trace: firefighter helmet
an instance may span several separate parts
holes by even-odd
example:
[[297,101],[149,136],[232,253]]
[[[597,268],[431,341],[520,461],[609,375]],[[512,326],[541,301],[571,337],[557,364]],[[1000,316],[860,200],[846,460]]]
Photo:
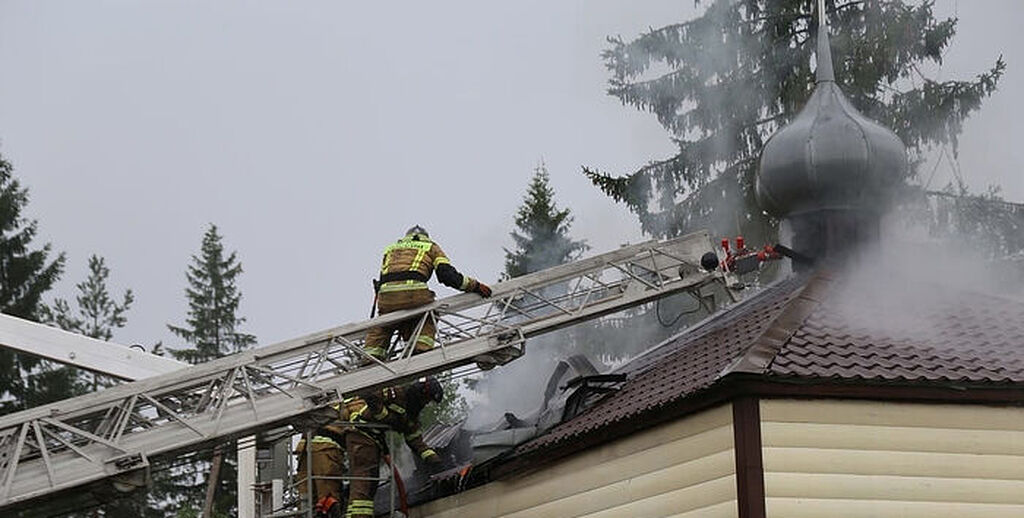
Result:
[[423,393],[427,400],[439,403],[441,402],[444,396],[444,392],[443,388],[436,378],[429,376],[424,379],[424,381],[420,382]]
[[420,235],[425,237],[429,237],[429,233],[426,229],[419,225],[415,225],[408,229],[405,236]]

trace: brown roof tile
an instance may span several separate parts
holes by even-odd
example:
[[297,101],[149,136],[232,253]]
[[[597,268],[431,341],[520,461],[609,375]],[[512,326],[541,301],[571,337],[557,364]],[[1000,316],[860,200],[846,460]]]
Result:
[[1024,383],[1024,302],[930,283],[908,284],[904,300],[886,301],[890,295],[872,294],[871,290],[856,290],[837,282],[828,297],[819,304],[775,357],[767,373],[772,376],[797,376],[802,378],[945,382]]
[[693,330],[670,339],[657,348],[631,362],[618,371],[628,374],[628,380],[619,391],[599,403],[585,413],[555,427],[547,433],[520,446],[517,451],[521,453],[554,445],[591,430],[618,422],[692,394],[711,385],[720,378],[753,341],[763,333],[802,285],[803,279],[794,278],[775,285],[698,326]]
[[619,369],[629,377],[620,390],[581,414],[517,448],[515,454],[536,453],[685,398],[693,397],[733,372],[759,374],[768,379],[792,379],[865,383],[974,384],[1024,384],[1024,302],[928,284],[915,287],[913,293],[884,297],[847,279],[837,280],[820,273],[812,277],[796,276],[779,282],[663,344]]

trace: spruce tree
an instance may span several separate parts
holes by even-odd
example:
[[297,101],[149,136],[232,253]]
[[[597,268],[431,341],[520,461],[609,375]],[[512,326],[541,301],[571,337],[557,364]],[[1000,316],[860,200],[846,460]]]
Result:
[[[704,227],[722,235],[744,234],[752,244],[774,236],[774,225],[757,206],[752,187],[760,151],[769,135],[796,115],[813,90],[814,2],[807,0],[712,0],[701,17],[651,30],[629,41],[614,36],[603,56],[611,75],[608,92],[625,104],[654,114],[677,146],[675,155],[654,161],[628,175],[616,176],[585,167],[583,172],[608,195],[626,204],[638,215],[645,233],[660,236],[671,236]],[[893,129],[910,149],[912,165],[910,181],[916,177],[916,166],[935,148],[949,145],[954,153],[963,122],[994,91],[1005,67],[1001,57],[973,80],[938,81],[925,75],[929,65],[939,64],[955,33],[957,19],[936,20],[930,0],[912,4],[897,0],[826,0],[837,80],[853,104],[866,115]]]
[[[77,311],[73,310],[67,300],[62,298],[55,299],[53,307],[42,306],[42,321],[65,330],[106,341],[112,340],[113,330],[124,326],[127,321],[125,314],[130,308],[134,298],[131,289],[126,290],[120,303],[110,298],[106,283],[110,273],[103,258],[94,254],[89,259],[89,275],[86,280],[76,285],[78,293],[76,297]],[[108,386],[114,382],[107,378],[101,383],[101,376],[94,373],[90,375],[92,390],[97,390],[101,385]],[[80,371],[79,376],[84,378],[84,374]]]
[[515,245],[515,250],[505,249],[505,263],[504,278],[513,278],[574,260],[589,247],[582,241],[574,240],[569,237],[572,217],[569,209],[557,209],[548,171],[542,161],[535,169],[535,173],[530,182],[522,205],[518,208],[514,221],[516,229],[510,233]]
[[[504,277],[512,278],[573,261],[589,248],[583,240],[575,240],[569,235],[573,219],[569,208],[559,209],[555,201],[555,196],[546,167],[541,162],[529,184],[521,206],[517,210],[514,220],[515,228],[510,234],[516,246],[515,250],[506,250]],[[564,358],[572,354],[583,354],[596,364],[616,361],[635,352],[627,347],[630,341],[616,339],[624,334],[616,318],[592,320],[542,338],[538,345],[554,360]],[[554,286],[547,296],[558,296],[565,286]]]
[[225,255],[222,238],[215,225],[210,224],[203,237],[200,254],[192,256],[192,262],[186,272],[187,281],[186,296],[189,308],[185,326],[167,325],[172,332],[190,344],[191,348],[170,351],[176,358],[193,364],[204,362],[243,350],[255,344],[256,340],[253,335],[239,332],[237,328],[246,321],[237,314],[241,298],[236,282],[243,270],[235,252]]
[[[0,312],[29,320],[38,321],[42,311],[41,296],[52,287],[62,273],[65,261],[63,252],[51,259],[52,249],[49,243],[37,246],[33,243],[38,227],[36,221],[27,219],[21,214],[28,202],[28,191],[22,187],[15,177],[12,165],[0,154]],[[0,348],[0,415],[63,399],[80,390],[74,370],[31,356]]]
[[[554,361],[575,354],[583,354],[599,368],[602,364],[611,364],[640,352],[640,348],[657,342],[706,312],[689,309],[694,303],[685,296],[677,295],[658,302],[627,310],[623,315],[614,315],[590,321],[553,333],[542,339],[539,344]],[[505,277],[510,278],[577,260],[588,247],[584,241],[571,239],[570,232],[572,217],[569,209],[558,209],[554,200],[555,193],[549,184],[549,174],[542,163],[536,170],[514,220],[516,228],[511,235],[517,246],[515,251],[506,250]],[[677,318],[667,324],[660,312],[673,316],[688,311],[693,318],[685,320]],[[561,293],[546,293],[555,297]],[[567,287],[555,286],[555,290]]]
[[[246,320],[238,315],[241,294],[236,283],[243,270],[235,252],[226,253],[216,225],[210,224],[203,237],[199,255],[194,255],[186,272],[188,309],[188,315],[185,326],[168,325],[169,329],[188,343],[192,348],[170,350],[174,357],[194,364],[209,361],[248,348],[257,342],[252,334],[241,333],[238,329]],[[209,473],[218,471],[212,516],[229,516],[235,507],[237,490],[234,483],[237,474],[233,459],[236,445],[233,443],[217,446],[216,453],[204,452],[193,462],[175,471],[178,491],[174,496],[180,506],[177,516],[189,516],[198,511],[205,497]],[[221,464],[223,458],[223,464],[218,470],[212,469],[214,464]]]
[[[545,164],[541,161],[534,169],[521,204],[513,216],[513,230],[509,233],[515,248],[505,250],[505,265],[501,277],[507,280],[573,261],[589,248],[584,241],[574,239],[569,235],[573,219],[569,208],[561,209],[556,205],[554,189],[550,186],[550,176]],[[591,358],[602,355],[578,338],[584,328],[590,329],[600,325],[596,320],[567,329],[563,329],[530,340],[530,353],[527,358],[476,377],[465,378],[464,383],[469,389],[486,397],[490,393],[503,390],[494,388],[520,384],[521,379],[538,375],[547,376],[560,359],[577,352],[586,352]],[[538,398],[543,390],[542,386],[522,387],[503,403],[526,408],[527,402]],[[565,294],[568,289],[564,282],[542,289],[541,296],[554,299]],[[540,303],[531,296],[518,297],[512,304],[526,311]],[[591,342],[599,346],[604,344]]]
[[[42,321],[62,329],[105,341],[111,340],[115,330],[124,327],[127,322],[126,314],[134,301],[132,290],[127,288],[119,302],[112,298],[107,286],[110,273],[104,258],[94,254],[88,259],[89,276],[76,285],[75,307],[64,298],[56,298],[52,307],[44,307]],[[159,504],[154,495],[160,492],[166,483],[160,472],[155,472],[152,478],[153,492],[139,491],[126,495],[122,495],[98,508],[68,515],[72,517],[93,518],[155,518],[165,516],[158,510]],[[93,373],[91,377],[91,389],[95,391],[101,386],[112,386],[116,381]],[[85,378],[85,373],[79,370],[79,376]]]
[[56,325],[62,329],[105,341],[111,340],[115,329],[122,328],[127,322],[126,314],[135,299],[131,289],[125,290],[120,303],[111,298],[106,284],[110,273],[104,258],[94,254],[88,260],[89,274],[86,280],[76,285],[78,292],[75,298],[77,305],[77,311],[73,310],[66,299],[59,298],[55,299],[53,308],[44,308],[45,320]]

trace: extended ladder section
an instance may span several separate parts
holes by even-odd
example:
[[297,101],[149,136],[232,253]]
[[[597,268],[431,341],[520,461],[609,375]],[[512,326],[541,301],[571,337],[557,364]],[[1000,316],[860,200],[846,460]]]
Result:
[[88,337],[0,313],[0,347],[26,353],[120,379],[130,381],[175,371],[189,365],[170,358],[148,353],[144,350]]
[[[0,509],[23,508],[48,495],[103,480],[117,483],[145,471],[151,461],[165,460],[272,427],[288,424],[304,429],[316,425],[317,410],[342,400],[342,395],[404,382],[429,374],[474,365],[486,368],[507,363],[524,353],[525,339],[676,293],[688,292],[698,297],[700,287],[722,278],[720,273],[699,270],[700,257],[715,248],[706,231],[674,239],[633,245],[496,284],[489,300],[472,293],[455,295],[414,310],[393,313],[301,337],[0,418]],[[421,327],[428,317],[437,322],[437,348],[413,357],[411,343],[394,343],[387,362],[378,362],[362,353],[362,344],[368,328],[415,319]]]

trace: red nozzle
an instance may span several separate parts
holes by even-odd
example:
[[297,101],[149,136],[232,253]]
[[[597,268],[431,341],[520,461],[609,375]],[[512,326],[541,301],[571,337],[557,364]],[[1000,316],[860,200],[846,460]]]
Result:
[[721,241],[721,245],[724,251],[728,252],[730,248],[730,243],[728,238],[723,238]]
[[741,236],[737,236],[735,240],[736,244],[737,251],[741,251],[745,249],[745,245],[744,238]]

